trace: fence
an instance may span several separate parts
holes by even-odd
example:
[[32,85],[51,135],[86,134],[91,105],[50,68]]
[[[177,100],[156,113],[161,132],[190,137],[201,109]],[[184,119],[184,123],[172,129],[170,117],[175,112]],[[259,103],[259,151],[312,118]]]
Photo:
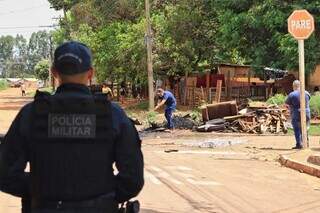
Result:
[[[266,100],[271,93],[270,88],[266,85],[252,85],[250,86],[242,86],[222,87],[221,96],[221,101],[236,100],[240,103],[243,100],[247,100],[248,98],[256,100]],[[184,90],[180,90],[174,89],[173,91],[177,99],[178,103],[188,106],[193,107],[200,106],[203,101],[208,103],[212,103],[215,99],[216,93],[216,87],[210,87],[209,89],[205,88],[198,88],[194,86],[189,86]],[[184,98],[183,98],[186,94],[186,99],[185,103],[183,102]]]

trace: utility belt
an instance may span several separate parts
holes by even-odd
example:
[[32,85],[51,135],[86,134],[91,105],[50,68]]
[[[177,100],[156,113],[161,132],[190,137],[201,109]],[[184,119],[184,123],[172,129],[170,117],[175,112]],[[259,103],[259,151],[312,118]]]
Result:
[[31,203],[32,209],[62,209],[83,208],[102,208],[118,210],[118,204],[115,200],[115,193],[108,193],[110,194],[103,195],[93,199],[78,201],[55,201],[41,200],[33,199]]

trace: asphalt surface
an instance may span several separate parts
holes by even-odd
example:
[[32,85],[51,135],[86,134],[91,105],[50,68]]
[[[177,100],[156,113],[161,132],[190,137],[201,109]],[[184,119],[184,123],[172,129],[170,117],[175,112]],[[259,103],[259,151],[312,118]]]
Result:
[[[233,151],[227,150],[218,150],[178,148],[178,152],[170,147],[163,145],[152,145],[148,144],[143,147],[145,159],[145,175],[146,183],[144,188],[138,198],[142,205],[142,212],[149,213],[181,213],[198,212],[237,213],[264,212],[268,213],[275,212],[302,213],[320,212],[320,184],[319,179],[280,166],[278,162],[256,159],[246,153],[237,149]],[[11,213],[16,213],[20,212],[20,206],[19,199],[0,193],[0,212]]]
[[268,213],[275,212],[286,212],[290,213],[299,212],[320,212],[320,184],[319,179],[282,167],[277,162],[269,161],[255,160],[243,153],[239,152],[231,152],[191,150],[187,151],[166,153],[164,148],[154,147],[146,147],[144,150],[146,162],[146,185],[140,196],[143,206],[144,212],[157,212],[161,213],[186,212],[219,212],[237,213],[264,212]]

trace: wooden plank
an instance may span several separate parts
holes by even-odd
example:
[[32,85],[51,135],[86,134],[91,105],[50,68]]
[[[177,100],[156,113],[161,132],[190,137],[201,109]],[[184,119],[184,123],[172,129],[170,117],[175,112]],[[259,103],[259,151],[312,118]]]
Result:
[[261,124],[260,129],[261,134],[265,134],[267,132],[268,126],[264,124]]
[[206,74],[206,89],[207,95],[206,102],[209,102],[209,97],[210,83],[210,71],[207,71]]
[[235,120],[241,118],[246,117],[246,115],[237,115],[235,116],[229,116],[222,118],[225,120],[229,120],[227,121],[231,120]]
[[277,121],[276,129],[276,133],[279,133],[280,131],[280,123],[281,125],[280,120]]
[[221,101],[221,97],[222,85],[222,80],[218,80],[217,83],[216,91],[215,102],[218,103]]
[[226,84],[227,88],[227,100],[231,100],[231,92],[232,88],[231,83],[231,72],[229,69],[227,72],[227,86]]
[[208,111],[207,107],[202,107],[201,110],[202,114],[202,118],[204,122],[209,121],[209,118]]
[[201,101],[206,101],[203,87],[201,85]]

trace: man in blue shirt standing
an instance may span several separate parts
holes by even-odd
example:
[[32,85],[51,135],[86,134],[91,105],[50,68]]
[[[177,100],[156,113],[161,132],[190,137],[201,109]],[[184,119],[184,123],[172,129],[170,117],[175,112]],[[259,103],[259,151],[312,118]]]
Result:
[[[285,102],[290,108],[290,112],[292,121],[292,124],[294,131],[296,142],[296,146],[292,148],[295,149],[302,149],[303,147],[302,141],[302,137],[300,113],[300,81],[296,80],[293,83],[293,89],[294,91],[289,94]],[[306,111],[306,116],[307,124],[309,124],[311,118],[309,104],[311,95],[306,91],[305,91]]]
[[167,128],[171,130],[174,128],[173,119],[172,121],[173,115],[174,110],[175,112],[176,106],[176,100],[173,94],[169,91],[165,91],[161,88],[158,88],[157,90],[157,94],[159,98],[159,100],[157,106],[156,105],[155,110],[159,109],[161,106],[166,105],[165,110],[165,115],[167,122]]

